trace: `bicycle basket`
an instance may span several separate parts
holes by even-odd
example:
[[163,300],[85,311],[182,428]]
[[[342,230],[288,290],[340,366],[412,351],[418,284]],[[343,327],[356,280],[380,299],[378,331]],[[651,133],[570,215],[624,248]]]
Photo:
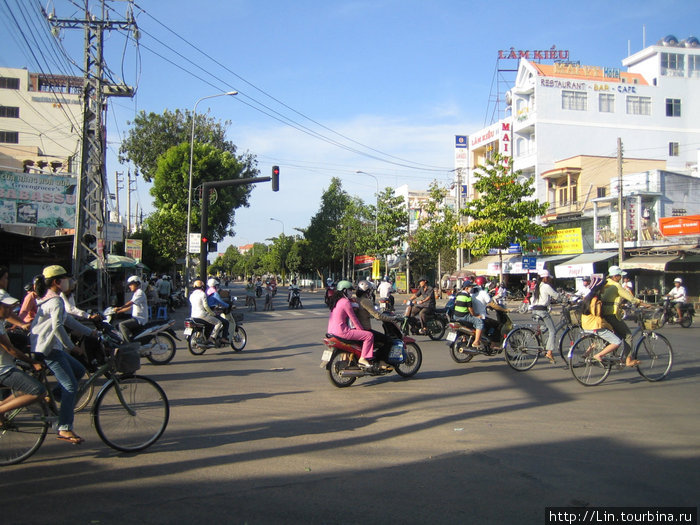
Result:
[[661,327],[662,323],[663,309],[659,309],[654,311],[648,312],[642,312],[643,327],[647,330],[655,330]]
[[243,313],[233,312],[232,314],[235,321],[238,322],[242,322],[244,318],[244,314]]
[[138,370],[141,365],[140,360],[139,343],[131,343],[119,347],[115,351],[115,365],[118,372],[127,374],[131,374]]
[[579,326],[581,325],[581,312],[578,308],[574,308],[569,311],[570,321],[572,325]]

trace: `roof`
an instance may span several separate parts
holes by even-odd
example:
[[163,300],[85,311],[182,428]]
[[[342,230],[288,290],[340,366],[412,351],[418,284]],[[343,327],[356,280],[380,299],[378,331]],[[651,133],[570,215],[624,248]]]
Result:
[[529,62],[537,71],[539,76],[544,76],[548,77],[607,82],[614,82],[641,85],[649,85],[641,74],[624,72],[617,70],[613,70],[620,76],[606,76],[607,69],[599,66],[582,66],[558,64],[545,64]]

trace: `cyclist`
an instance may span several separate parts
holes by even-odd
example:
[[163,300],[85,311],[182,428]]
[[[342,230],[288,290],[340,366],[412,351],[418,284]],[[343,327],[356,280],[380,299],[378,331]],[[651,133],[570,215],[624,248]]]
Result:
[[[207,282],[208,288],[206,292],[208,305],[212,308],[218,307],[228,311],[231,307],[230,303],[225,302],[218,292],[220,285],[219,281],[211,277]],[[223,325],[223,338],[228,340],[229,336],[229,328],[230,324],[228,320],[219,316],[217,317]]]
[[[378,350],[380,349],[383,356],[387,356],[392,344],[392,338],[381,332],[373,330],[371,326],[371,318],[373,317],[382,322],[394,322],[395,318],[393,316],[381,313],[377,311],[371,298],[372,291],[374,290],[374,284],[367,280],[363,280],[358,283],[356,294],[358,306],[357,311],[357,317],[363,329],[373,333],[375,346]],[[378,366],[383,370],[392,370],[392,367],[382,360]]]
[[146,296],[144,292],[141,288],[141,279],[137,276],[133,275],[127,279],[127,283],[132,295],[131,300],[121,307],[115,310],[116,313],[122,313],[131,312],[131,319],[123,321],[119,324],[119,329],[126,341],[130,341],[132,335],[138,332],[148,321],[148,305]]
[[252,278],[248,278],[247,283],[245,288],[246,294],[246,305],[249,310],[253,309],[257,312],[256,298],[255,289],[256,289],[255,285],[252,280]]
[[462,290],[455,296],[454,311],[455,319],[459,322],[466,322],[471,323],[475,331],[474,339],[471,346],[475,348],[479,347],[483,331],[484,323],[483,319],[476,314],[474,306],[474,301],[472,294],[474,283],[467,279],[462,285]]
[[11,313],[19,301],[2,290],[0,294],[0,384],[12,389],[13,392],[0,402],[0,430],[2,430],[5,418],[4,414],[10,411],[32,403],[45,393],[45,387],[36,379],[15,366],[15,360],[22,360],[38,371],[42,368],[41,364],[33,360],[25,353],[17,349],[10,341],[5,331],[5,320]]
[[581,329],[588,331],[592,331],[608,343],[603,350],[591,357],[602,364],[602,357],[616,350],[622,344],[622,340],[614,333],[613,328],[601,315],[602,307],[601,293],[606,283],[602,280],[591,288],[582,301],[581,306]]
[[212,311],[208,303],[206,294],[204,290],[205,286],[203,281],[198,279],[193,282],[193,290],[190,295],[189,300],[191,304],[191,317],[205,325],[205,336],[210,338],[211,344],[215,344],[216,339],[220,330],[222,329],[223,325],[220,318]]
[[36,277],[31,281],[33,282],[26,284],[24,288],[26,293],[19,311],[19,318],[26,323],[31,323],[36,314],[37,308],[37,295],[34,289],[34,283]]
[[434,288],[428,285],[428,279],[423,276],[418,279],[419,285],[418,291],[409,298],[409,301],[416,301],[412,306],[409,313],[409,316],[417,316],[421,325],[420,334],[427,334],[426,323],[426,316],[434,311],[436,302]]
[[555,363],[553,352],[556,342],[555,326],[549,311],[548,312],[551,301],[559,300],[559,293],[554,290],[550,283],[552,279],[548,270],[540,270],[533,292],[531,304],[532,315],[543,323],[547,329],[547,341],[545,345],[546,351],[545,357],[553,364]]
[[[346,339],[360,341],[362,342],[361,358],[358,361],[359,366],[363,368],[372,368],[370,361],[374,356],[373,346],[374,340],[374,336],[372,332],[362,329],[358,329],[361,325],[351,305],[350,297],[353,287],[352,283],[346,280],[343,280],[338,283],[334,292],[329,301],[330,315],[327,330],[328,333]],[[353,326],[358,328],[351,328],[351,324]]]
[[603,318],[613,329],[616,335],[624,340],[624,346],[623,355],[626,359],[626,367],[639,365],[639,361],[632,359],[630,355],[632,334],[625,322],[621,320],[621,311],[620,306],[623,301],[628,301],[635,305],[652,306],[638,299],[622,286],[621,281],[622,277],[626,274],[619,266],[611,266],[608,271],[608,278],[606,282],[601,295],[602,303],[602,308],[601,313]]
[[684,286],[682,286],[682,279],[678,277],[674,279],[674,288],[672,288],[666,296],[671,299],[673,305],[674,305],[677,312],[679,322],[682,318],[682,306],[686,301],[686,290]]

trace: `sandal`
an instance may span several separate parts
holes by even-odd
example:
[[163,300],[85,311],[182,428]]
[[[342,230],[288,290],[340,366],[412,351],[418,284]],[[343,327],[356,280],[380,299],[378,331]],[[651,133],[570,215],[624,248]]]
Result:
[[556,363],[555,358],[551,355],[546,354],[545,356],[549,361],[551,364],[555,364]]
[[61,435],[60,432],[57,436],[57,439],[63,441],[70,443],[74,445],[78,445],[84,442],[85,440],[71,431],[71,435]]
[[641,362],[641,361],[634,359],[636,360],[632,360],[626,363],[626,367],[634,367],[638,366]]

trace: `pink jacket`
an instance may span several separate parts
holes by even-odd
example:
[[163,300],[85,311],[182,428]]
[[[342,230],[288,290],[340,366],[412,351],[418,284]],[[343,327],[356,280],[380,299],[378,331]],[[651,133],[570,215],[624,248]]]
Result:
[[[334,309],[331,311],[327,329],[327,333],[343,337],[346,332],[354,328],[361,330],[362,326],[359,321],[352,307],[350,302],[347,298],[343,297],[337,303]],[[352,323],[352,327],[348,325],[348,320]]]

